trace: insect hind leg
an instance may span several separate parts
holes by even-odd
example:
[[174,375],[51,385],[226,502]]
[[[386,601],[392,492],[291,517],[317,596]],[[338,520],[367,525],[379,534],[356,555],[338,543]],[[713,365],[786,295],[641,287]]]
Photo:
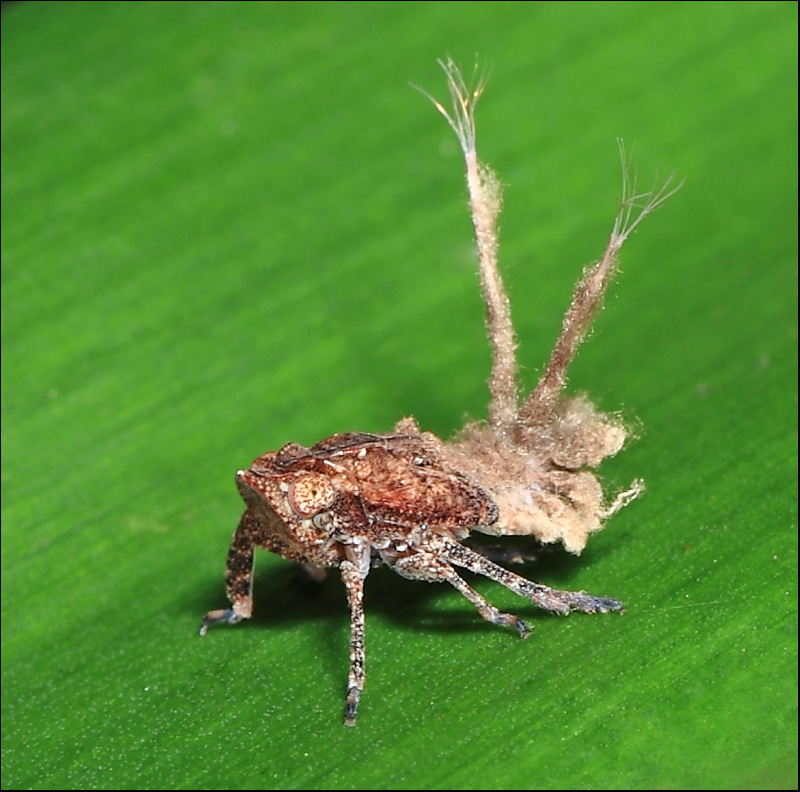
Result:
[[624,606],[619,600],[607,597],[598,597],[582,591],[575,592],[555,589],[526,579],[494,563],[487,558],[452,540],[441,537],[442,546],[438,556],[451,564],[490,578],[499,583],[515,593],[533,602],[542,609],[567,616],[572,610],[588,613],[624,612]]

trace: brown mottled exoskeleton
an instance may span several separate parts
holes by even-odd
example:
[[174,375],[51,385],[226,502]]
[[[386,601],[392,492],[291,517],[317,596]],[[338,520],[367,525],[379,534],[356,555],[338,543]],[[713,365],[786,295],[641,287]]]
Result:
[[254,549],[261,547],[314,569],[339,568],[351,609],[350,663],[345,723],[354,726],[365,677],[364,582],[371,567],[384,564],[409,579],[451,583],[489,622],[513,627],[525,638],[531,630],[519,617],[498,611],[460,577],[457,567],[486,576],[542,608],[555,613],[623,611],[617,599],[557,590],[528,580],[489,560],[490,552],[471,549],[462,542],[474,531],[497,536],[518,535],[543,543],[561,542],[569,552],[579,553],[602,522],[639,495],[644,485],[638,480],[607,503],[593,468],[620,450],[628,434],[619,417],[598,412],[586,396],[564,397],[566,371],[589,327],[616,269],[619,250],[639,222],[674,192],[669,180],[659,189],[636,195],[623,150],[623,198],[602,260],[586,269],[577,285],[554,350],[535,389],[524,401],[518,397],[514,338],[509,306],[497,265],[497,220],[500,204],[500,189],[494,173],[478,162],[475,144],[474,108],[484,85],[469,89],[453,62],[444,63],[453,106],[452,114],[433,100],[457,135],[464,155],[489,336],[493,354],[488,422],[469,424],[450,442],[420,430],[414,418],[402,419],[391,434],[346,433],[332,436],[309,448],[292,443],[258,458],[235,478],[246,507],[228,554],[226,583],[231,609],[208,612],[199,632],[216,622],[234,623],[251,616]]

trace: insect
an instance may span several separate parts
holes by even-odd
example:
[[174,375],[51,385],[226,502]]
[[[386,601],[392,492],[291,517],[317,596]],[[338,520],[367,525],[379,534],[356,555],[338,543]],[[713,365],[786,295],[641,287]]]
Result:
[[484,620],[514,628],[525,638],[531,628],[517,616],[499,611],[460,577],[459,568],[490,578],[545,610],[559,614],[621,612],[624,605],[616,599],[554,589],[526,579],[495,562],[493,553],[463,543],[472,532],[501,536],[524,536],[543,544],[560,542],[570,552],[580,554],[590,534],[644,490],[639,479],[607,501],[593,468],[622,448],[628,433],[619,417],[599,412],[585,395],[565,396],[566,373],[616,271],[619,250],[638,224],[677,190],[672,175],[660,188],[638,194],[622,144],[623,177],[621,202],[606,249],[598,262],[586,268],[577,284],[554,349],[536,387],[524,400],[519,398],[514,336],[509,305],[497,265],[500,188],[495,174],[477,160],[474,111],[485,82],[469,87],[453,61],[440,62],[447,77],[452,111],[427,95],[455,132],[463,153],[492,358],[488,420],[469,423],[448,442],[420,429],[413,417],[400,420],[391,434],[346,433],[334,435],[308,448],[293,442],[257,458],[248,469],[236,472],[236,483],[246,506],[227,557],[226,588],[231,608],[206,613],[199,634],[217,622],[235,623],[252,616],[254,552],[257,546],[313,569],[338,568],[344,584],[351,613],[350,658],[344,724],[354,725],[365,681],[365,641],[364,584],[371,567],[384,564],[408,579],[449,583],[473,604]]

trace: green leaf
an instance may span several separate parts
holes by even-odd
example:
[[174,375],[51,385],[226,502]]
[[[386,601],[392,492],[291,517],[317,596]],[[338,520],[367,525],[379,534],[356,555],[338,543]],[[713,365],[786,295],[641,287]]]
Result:
[[[797,192],[796,3],[612,3],[102,3],[4,4],[2,32],[2,763],[4,788],[353,789],[793,788],[797,783]],[[234,470],[289,440],[310,444],[339,430],[385,431],[406,414],[444,437],[485,410],[488,358],[460,158],[450,129],[408,82],[443,97],[446,85],[435,60],[449,54],[468,71],[476,55],[491,77],[478,111],[479,151],[506,184],[501,253],[529,388],[549,350],[581,267],[602,253],[620,187],[615,137],[634,145],[642,181],[674,169],[687,183],[627,244],[620,281],[572,372],[570,387],[630,416],[640,438],[601,470],[611,486],[644,476],[648,494],[614,519],[579,559],[555,553],[525,571],[537,581],[621,598],[626,615],[549,617],[489,582],[475,583],[492,602],[535,623],[530,641],[485,623],[456,592],[374,570],[367,584],[368,681],[356,730],[342,727],[349,614],[336,576],[318,586],[278,557],[258,556],[255,617],[243,626],[196,635],[202,613],[224,605],[224,554],[242,507],[233,484]]]

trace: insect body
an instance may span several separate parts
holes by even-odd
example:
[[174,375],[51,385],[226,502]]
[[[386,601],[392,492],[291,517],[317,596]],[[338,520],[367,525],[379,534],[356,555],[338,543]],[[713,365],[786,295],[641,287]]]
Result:
[[566,370],[591,323],[616,268],[619,249],[640,220],[670,196],[669,181],[658,191],[637,195],[624,168],[623,199],[603,259],[587,269],[577,285],[553,353],[535,390],[521,402],[518,397],[514,340],[509,307],[496,264],[499,187],[493,173],[478,163],[475,147],[474,107],[483,86],[470,91],[452,61],[444,64],[453,104],[452,114],[435,102],[456,133],[464,154],[493,362],[489,385],[491,396],[488,422],[469,424],[450,442],[420,430],[414,418],[401,419],[391,434],[348,433],[335,435],[309,448],[292,443],[258,458],[235,478],[246,507],[228,553],[226,585],[232,608],[206,613],[200,631],[217,622],[235,623],[251,616],[254,551],[258,546],[313,568],[339,568],[351,610],[350,664],[345,723],[354,726],[364,682],[365,650],[364,582],[371,567],[384,564],[406,578],[451,584],[490,622],[515,628],[525,638],[531,629],[517,616],[499,611],[464,581],[457,570],[464,569],[490,578],[542,608],[555,613],[622,611],[623,605],[615,599],[552,589],[517,575],[462,542],[473,532],[531,537],[541,543],[561,542],[570,552],[579,553],[603,521],[638,496],[644,486],[638,480],[607,503],[593,468],[621,449],[628,432],[616,416],[600,413],[585,396],[564,397]]

